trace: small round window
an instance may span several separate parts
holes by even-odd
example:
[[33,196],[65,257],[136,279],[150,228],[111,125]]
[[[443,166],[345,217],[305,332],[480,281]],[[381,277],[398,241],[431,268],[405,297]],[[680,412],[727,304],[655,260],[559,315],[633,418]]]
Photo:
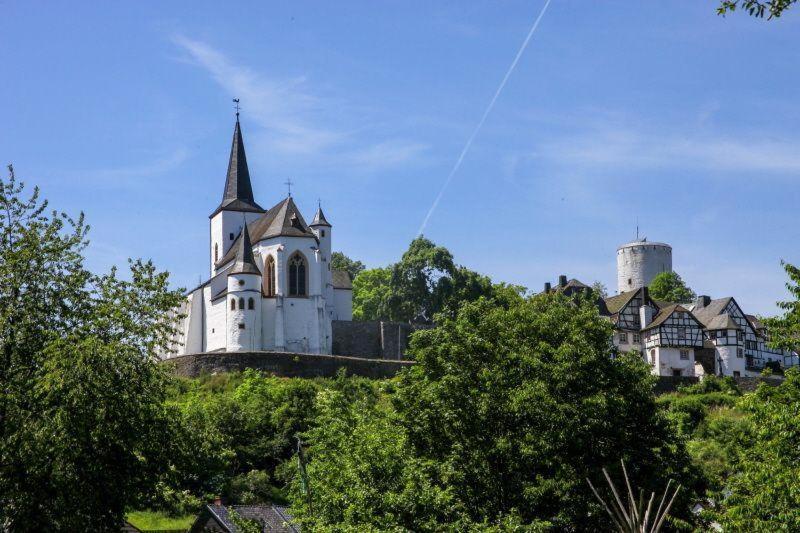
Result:
[[239,280],[238,283],[241,287],[242,286],[245,284],[245,281],[243,280]]

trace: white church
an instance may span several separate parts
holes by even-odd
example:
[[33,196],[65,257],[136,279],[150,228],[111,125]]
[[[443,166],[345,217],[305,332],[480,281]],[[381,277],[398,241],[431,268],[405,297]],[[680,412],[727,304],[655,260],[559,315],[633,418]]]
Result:
[[352,284],[347,272],[332,271],[330,264],[331,256],[332,227],[319,207],[311,223],[307,224],[290,195],[266,211],[254,199],[238,114],[236,121],[222,202],[210,215],[210,278],[187,294],[173,356],[206,352],[275,351],[320,354],[330,354],[332,346],[332,320],[352,320]]

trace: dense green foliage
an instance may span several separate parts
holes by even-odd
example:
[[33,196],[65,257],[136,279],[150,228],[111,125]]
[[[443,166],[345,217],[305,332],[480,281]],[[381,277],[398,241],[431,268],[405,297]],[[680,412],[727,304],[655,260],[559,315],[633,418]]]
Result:
[[654,277],[648,288],[651,298],[662,301],[678,303],[688,303],[694,300],[696,296],[694,292],[689,288],[678,274],[674,272],[662,272]]
[[421,236],[413,240],[399,262],[384,268],[379,268],[363,271],[354,281],[353,314],[355,320],[389,320],[422,323],[431,323],[434,315],[442,313],[452,316],[462,302],[476,301],[480,297],[492,298],[506,301],[525,293],[525,288],[506,285],[493,285],[490,279],[454,262],[452,254],[446,249]]
[[783,316],[765,319],[765,324],[770,332],[770,344],[778,348],[797,351],[800,347],[800,268],[784,262],[783,266],[789,278],[786,287],[793,299],[776,303],[784,312]]
[[707,496],[716,501],[721,499],[729,478],[734,472],[738,463],[739,452],[748,440],[749,420],[746,415],[736,408],[741,397],[741,393],[731,378],[720,379],[709,375],[701,383],[683,388],[678,392],[663,395],[658,398],[658,403],[665,411],[668,418],[672,423],[679,438],[685,441],[695,469],[700,473],[705,485]]
[[151,263],[130,262],[130,281],[119,279],[115,272],[98,277],[84,269],[83,258],[88,228],[81,217],[76,220],[57,212],[47,213],[47,203],[40,201],[37,188],[29,198],[23,198],[24,186],[16,181],[10,167],[10,178],[0,183],[0,311],[0,510],[0,523],[5,531],[102,531],[119,529],[125,508],[148,490],[167,462],[162,445],[169,437],[169,418],[164,406],[166,374],[156,361],[157,354],[165,352],[172,328],[166,314],[180,302],[181,293],[168,290],[167,274],[157,272]]
[[487,300],[464,304],[454,317],[439,316],[436,328],[416,333],[411,347],[418,364],[399,377],[388,402],[369,396],[348,400],[345,392],[327,392],[320,402],[320,418],[308,434],[310,501],[295,481],[293,505],[299,517],[313,529],[345,527],[354,530],[404,528],[421,531],[449,528],[459,530],[514,523],[541,526],[548,523],[560,528],[587,528],[607,526],[606,517],[593,498],[584,478],[598,478],[602,466],[617,465],[622,458],[632,465],[631,476],[642,488],[662,488],[671,476],[687,486],[678,513],[685,516],[695,483],[688,469],[688,457],[656,406],[648,367],[638,357],[609,358],[610,324],[600,318],[593,303],[549,295],[520,300],[503,307]]
[[739,461],[736,473],[731,476],[729,486],[730,494],[725,502],[721,520],[724,526],[733,531],[799,531],[800,525],[800,372],[795,368],[787,371],[785,381],[778,387],[761,385],[755,393],[743,397],[739,405],[740,409],[749,415],[752,431],[750,444],[739,449]]
[[389,314],[388,304],[391,291],[391,270],[387,268],[376,268],[365,270],[353,281],[353,320],[376,320],[388,318]]
[[330,266],[332,270],[339,270],[348,272],[350,276],[351,280],[356,278],[366,267],[361,261],[353,260],[341,252],[335,251],[332,254],[330,262]]

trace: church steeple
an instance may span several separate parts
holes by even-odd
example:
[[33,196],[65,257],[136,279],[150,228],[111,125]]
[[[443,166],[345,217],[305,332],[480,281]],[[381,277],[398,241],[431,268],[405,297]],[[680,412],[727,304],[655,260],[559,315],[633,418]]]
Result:
[[237,274],[259,274],[261,273],[257,266],[253,255],[251,242],[248,229],[245,223],[242,230],[242,234],[236,253],[236,260],[228,275]]
[[212,217],[220,211],[261,212],[265,211],[255,201],[254,199],[241,129],[237,112],[237,118],[234,131],[224,192],[222,202],[210,217]]
[[327,226],[331,227],[330,223],[326,219],[320,205],[318,209],[310,226]]

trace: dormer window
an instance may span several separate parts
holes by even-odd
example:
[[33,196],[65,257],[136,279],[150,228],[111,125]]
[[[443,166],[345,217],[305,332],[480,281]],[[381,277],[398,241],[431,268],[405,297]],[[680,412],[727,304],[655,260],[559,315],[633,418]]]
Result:
[[293,214],[291,218],[290,217],[290,222],[291,226],[297,229],[302,231],[304,229],[299,219],[296,214]]

